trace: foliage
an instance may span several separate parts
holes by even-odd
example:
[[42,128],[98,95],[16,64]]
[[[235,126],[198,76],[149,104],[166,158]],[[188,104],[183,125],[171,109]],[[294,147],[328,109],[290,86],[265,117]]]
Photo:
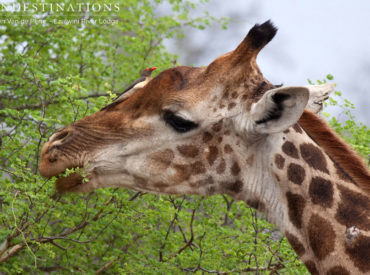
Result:
[[[55,178],[47,180],[38,176],[37,167],[41,147],[47,137],[57,129],[98,110],[135,78],[143,67],[156,65],[162,70],[172,66],[176,57],[167,53],[163,46],[163,39],[182,35],[181,26],[188,25],[202,29],[215,19],[207,15],[201,18],[191,18],[191,11],[198,6],[188,1],[172,0],[168,2],[141,0],[120,0],[120,11],[95,13],[83,12],[77,14],[78,19],[101,20],[115,19],[118,23],[69,23],[61,20],[76,20],[76,14],[47,12],[42,14],[31,13],[13,14],[12,19],[39,18],[44,22],[0,21],[0,128],[1,140],[0,163],[0,273],[5,274],[53,272],[60,274],[79,273],[136,274],[164,274],[225,272],[229,273],[252,272],[269,273],[276,270],[289,274],[299,274],[307,272],[287,242],[276,230],[254,211],[241,202],[236,202],[225,196],[203,197],[182,197],[145,195],[122,189],[102,189],[89,194],[71,194],[63,196],[56,194],[53,185]],[[355,143],[357,149],[363,148],[363,136],[357,131],[347,138]],[[171,8],[170,15],[156,15],[159,4]],[[352,131],[355,125],[340,126],[333,125],[344,132]],[[0,19],[9,18],[9,12],[1,11]],[[60,1],[57,3],[78,3],[75,1]]]
[[[337,110],[340,110],[339,114],[335,116],[331,115],[327,112],[322,112],[323,116],[326,117],[331,127],[349,144],[359,153],[366,159],[369,166],[370,162],[370,130],[367,126],[360,122],[356,122],[355,118],[351,111],[355,108],[354,104],[348,100],[342,97],[342,93],[339,91],[334,91],[333,96],[329,98],[327,102],[324,102],[324,106],[335,106]],[[326,83],[327,80],[332,80],[335,78],[330,74],[323,80],[317,80],[317,84],[321,84]],[[307,80],[310,84],[314,84],[311,80]]]

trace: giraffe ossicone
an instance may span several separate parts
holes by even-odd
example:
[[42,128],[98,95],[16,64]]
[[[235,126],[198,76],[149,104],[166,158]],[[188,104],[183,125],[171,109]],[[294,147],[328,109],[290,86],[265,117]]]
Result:
[[[148,192],[166,194],[197,194],[202,195],[227,194],[235,199],[244,201],[264,214],[269,221],[277,225],[312,274],[370,274],[370,177],[368,168],[354,152],[340,140],[316,114],[332,89],[330,85],[318,87],[283,87],[277,88],[264,78],[256,63],[256,55],[275,36],[277,29],[268,21],[263,24],[254,26],[236,49],[219,57],[206,67],[201,68],[181,66],[165,70],[141,88],[120,101],[59,130],[51,136],[43,146],[39,168],[41,175],[49,177],[60,175],[68,168],[79,167],[84,170],[89,181],[83,184],[82,176],[77,173],[57,180],[56,187],[60,192],[86,192],[105,187],[121,187]],[[362,233],[357,235],[355,230],[348,233],[347,228],[355,226]]]

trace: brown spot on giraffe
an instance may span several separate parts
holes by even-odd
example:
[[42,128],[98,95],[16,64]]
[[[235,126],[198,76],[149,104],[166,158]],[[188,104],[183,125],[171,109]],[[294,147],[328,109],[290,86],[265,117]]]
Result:
[[233,109],[236,105],[236,103],[232,102],[228,104],[228,110],[229,110]]
[[217,142],[220,143],[222,142],[223,138],[222,136],[219,136]]
[[307,227],[308,233],[309,243],[315,256],[316,256],[318,260],[324,260],[328,255],[334,251],[335,244],[335,240],[336,236],[331,224],[328,220],[323,218],[316,214],[312,214],[308,223],[308,229]]
[[303,132],[301,128],[298,123],[297,123],[293,125],[293,130],[294,128],[295,132],[302,134]]
[[196,146],[192,145],[181,145],[177,147],[177,148],[181,155],[182,155],[186,157],[193,158],[197,156],[199,154],[199,150]]
[[350,275],[349,271],[345,268],[342,266],[335,266],[333,267],[329,270],[328,271],[326,274],[327,275]]
[[226,168],[226,163],[224,159],[221,159],[220,163],[219,164],[216,169],[217,174],[221,174],[224,173],[224,172]]
[[333,186],[331,182],[320,177],[316,177],[312,178],[311,183],[309,187],[309,194],[311,198],[311,200],[314,204],[318,204],[325,208],[330,207],[332,207],[333,201]]
[[303,167],[297,164],[293,163],[292,163],[288,166],[287,175],[289,180],[295,184],[300,185],[301,185],[305,177],[305,171]]
[[243,184],[244,183],[238,180],[237,181],[231,182],[226,182],[222,183],[222,185],[226,190],[227,191],[231,191],[233,193],[238,193],[242,190]]
[[345,251],[346,253],[351,259],[354,263],[354,265],[358,268],[363,272],[370,272],[370,237],[364,236],[359,236],[358,240],[351,246],[347,246]]
[[237,98],[238,97],[238,93],[237,92],[233,92],[231,96],[233,99]]
[[290,132],[289,129],[287,129],[283,131],[283,133],[288,134]]
[[154,164],[158,169],[163,170],[169,167],[174,158],[174,153],[173,151],[169,149],[165,149],[165,150],[158,151],[153,153],[148,156],[150,160],[151,160],[155,163]]
[[210,166],[211,164],[211,167],[217,158],[218,154],[218,148],[214,146],[210,146],[209,149],[209,153],[208,151],[207,159]]
[[348,227],[355,225],[362,230],[370,230],[370,217],[369,212],[370,206],[370,202],[369,198],[361,194],[351,190],[341,185],[337,185],[340,192],[341,201],[339,204],[335,217],[339,223]]
[[278,169],[283,169],[284,167],[285,162],[285,158],[279,154],[275,154],[275,164]]
[[287,192],[286,195],[288,206],[288,213],[290,220],[294,226],[296,226],[299,230],[302,226],[302,219],[303,213],[306,203],[305,199],[300,195],[291,193],[292,192]]
[[208,132],[204,132],[203,134],[203,138],[202,139],[204,143],[207,143],[211,141],[213,137],[213,136],[212,134]]
[[228,153],[232,153],[233,151],[232,147],[228,144],[227,143],[224,147],[224,152],[228,154]]
[[329,172],[327,168],[327,162],[324,155],[320,149],[314,145],[310,143],[305,143],[300,145],[300,149],[302,158],[304,159],[309,166],[317,170],[319,170],[325,173],[329,174]]
[[303,256],[305,253],[305,249],[303,245],[299,240],[299,239],[292,234],[288,232],[286,232],[285,235],[288,241],[297,254],[299,256]]
[[173,167],[174,171],[175,169],[175,174],[172,178],[172,180],[176,183],[180,183],[189,179],[191,175],[191,170],[189,166],[190,165],[178,164],[174,164]]
[[283,144],[282,149],[282,151],[287,155],[294,158],[298,159],[298,151],[294,144],[292,142],[288,141],[287,141]]
[[320,275],[316,266],[314,262],[312,261],[308,261],[304,262],[304,263],[308,270],[311,274],[312,275]]
[[204,165],[201,161],[197,161],[193,163],[190,166],[191,172],[193,175],[204,174],[206,171],[206,169]]
[[231,172],[233,176],[237,176],[240,172],[241,170],[239,165],[235,160],[231,168]]
[[222,127],[223,121],[221,120],[217,122],[218,123],[213,124],[212,129],[213,131],[218,132],[222,129]]

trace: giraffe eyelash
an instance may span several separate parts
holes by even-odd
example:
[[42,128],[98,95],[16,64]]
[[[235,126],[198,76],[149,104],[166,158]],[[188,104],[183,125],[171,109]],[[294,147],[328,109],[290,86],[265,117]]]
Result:
[[171,126],[176,132],[180,133],[184,133],[194,129],[198,127],[198,124],[192,121],[183,118],[177,115],[173,112],[168,110],[165,110],[163,114],[163,118],[166,123],[167,124]]

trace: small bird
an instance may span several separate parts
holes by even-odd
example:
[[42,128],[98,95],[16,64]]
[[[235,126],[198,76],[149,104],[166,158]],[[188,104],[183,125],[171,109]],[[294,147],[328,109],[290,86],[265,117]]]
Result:
[[145,69],[143,69],[140,73],[140,77],[133,82],[120,94],[116,100],[116,101],[122,99],[123,95],[125,98],[129,96],[139,89],[145,86],[152,78],[152,72],[158,68],[156,67],[149,67]]
[[152,78],[151,74],[153,73],[151,72],[157,69],[157,67],[149,67],[145,69],[143,69],[140,73],[140,77],[130,84],[113,102],[107,105],[100,110],[102,111],[107,110],[117,105],[125,100],[129,97],[139,89],[144,87]]

